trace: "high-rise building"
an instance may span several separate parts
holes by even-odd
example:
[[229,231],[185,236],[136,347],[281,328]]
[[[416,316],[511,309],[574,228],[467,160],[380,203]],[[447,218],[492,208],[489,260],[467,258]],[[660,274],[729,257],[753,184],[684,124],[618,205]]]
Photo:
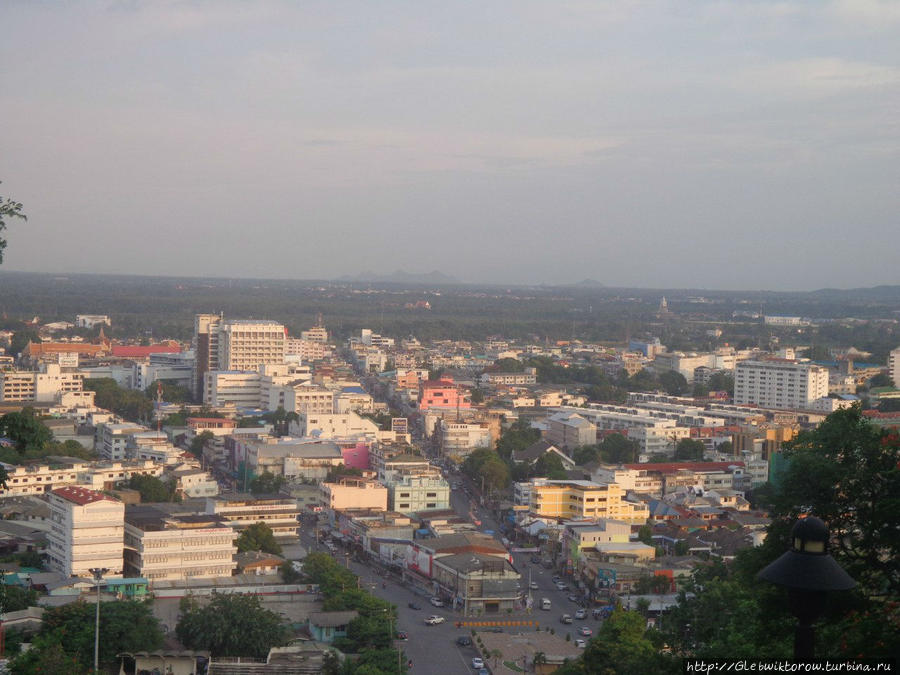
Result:
[[68,576],[91,577],[91,568],[107,568],[107,576],[120,576],[123,568],[124,530],[124,504],[99,492],[76,486],[66,486],[52,490],[49,499],[51,514],[51,529],[48,535],[48,555],[50,568]]
[[895,387],[900,388],[900,346],[890,352],[889,359],[889,363],[890,375],[893,381]]
[[206,372],[218,369],[218,331],[223,316],[214,314],[199,314],[195,316],[194,329],[194,340],[195,362],[193,378],[193,385],[195,396],[199,398],[203,392]]
[[828,372],[826,368],[809,363],[786,360],[772,360],[762,361],[749,360],[738,362],[735,375],[734,404],[739,405],[755,404],[765,408],[788,409],[809,409],[814,401],[828,396]]
[[223,370],[241,371],[257,370],[260,365],[284,364],[285,346],[285,327],[276,321],[228,320],[220,323],[218,341],[218,369]]

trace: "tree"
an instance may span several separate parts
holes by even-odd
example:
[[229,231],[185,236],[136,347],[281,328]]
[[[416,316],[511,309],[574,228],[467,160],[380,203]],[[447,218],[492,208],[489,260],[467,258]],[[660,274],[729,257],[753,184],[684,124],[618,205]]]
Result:
[[877,373],[868,380],[867,384],[869,388],[888,387],[894,387],[894,382],[890,375],[883,373]]
[[524,372],[525,368],[525,364],[517,359],[513,358],[505,358],[494,361],[494,365],[491,369],[492,371],[505,372]]
[[203,454],[203,450],[207,442],[216,438],[213,432],[209,430],[205,430],[197,434],[196,434],[189,444],[189,452],[198,458],[202,458]]
[[[19,657],[13,672],[32,673],[57,672],[86,673],[93,662],[95,604],[78,601],[60,607],[45,610],[43,622],[32,649]],[[99,655],[100,665],[108,668],[117,663],[116,654],[123,652],[151,651],[163,645],[163,634],[158,621],[153,615],[150,603],[123,601],[102,602],[100,609],[100,631],[101,637]],[[64,669],[58,669],[59,664],[65,665]],[[54,669],[47,670],[52,662]]]
[[677,444],[675,452],[675,459],[683,461],[702,461],[705,450],[704,444],[698,440],[687,438],[683,438]]
[[289,560],[285,560],[280,567],[279,570],[281,577],[284,583],[289,584],[300,583],[305,578],[302,572],[298,571],[294,566],[293,562]]
[[483,390],[479,388],[472,388],[470,395],[471,402],[474,404],[479,404],[484,402],[485,398],[485,394]]
[[0,435],[4,435],[15,442],[16,451],[23,452],[32,449],[42,450],[52,439],[52,432],[36,417],[34,409],[30,407],[24,407],[21,412],[8,413],[0,417]]
[[881,412],[895,412],[900,411],[900,398],[885,398],[881,399],[878,405],[878,410]]
[[250,492],[255,495],[268,494],[278,494],[284,486],[286,479],[282,476],[276,476],[270,472],[266,471],[253,479],[250,483]]
[[597,446],[593,445],[576,447],[573,452],[573,459],[577,465],[582,466],[598,460],[600,454]]
[[652,545],[652,528],[647,523],[639,528],[637,537],[639,541],[647,545]]
[[30,343],[40,343],[41,339],[36,329],[32,328],[27,328],[15,331],[10,341],[8,353],[14,355],[21,354]]
[[727,392],[729,396],[733,396],[734,392],[734,377],[732,374],[724,372],[716,372],[711,375],[708,384],[709,391],[723,391]]
[[639,447],[638,443],[618,433],[614,433],[605,437],[598,447],[600,454],[604,461],[617,464],[627,462],[637,462]]
[[140,492],[142,502],[170,502],[175,501],[176,484],[174,480],[166,481],[165,482],[154,476],[134,474],[129,480],[127,484],[128,488],[136,490]]
[[545,477],[554,480],[563,480],[567,478],[567,473],[560,457],[556,453],[548,452],[540,456],[535,462],[530,473],[532,477]]
[[186,648],[209,650],[214,657],[237,656],[251,656],[257,658],[265,658],[272,647],[283,645],[287,639],[287,631],[278,615],[263,608],[256,596],[236,594],[219,594],[214,591],[208,604],[201,606],[195,599],[188,597],[182,600],[180,617],[176,627],[177,637]]
[[189,388],[179,385],[175,382],[170,380],[153,381],[144,391],[146,397],[155,401],[157,396],[158,388],[161,384],[163,401],[170,403],[186,403],[191,402],[193,398],[191,390]]
[[528,421],[523,419],[519,419],[504,430],[500,438],[497,442],[497,452],[502,459],[509,459],[514,452],[522,450],[530,446],[540,439],[540,431],[532,427]]
[[27,589],[20,586],[10,585],[0,582],[0,613],[12,612],[26,609],[29,607],[38,605],[38,592],[32,589]]
[[[9,198],[4,198],[0,196],[0,236],[7,227],[7,220],[14,218],[27,220],[27,216],[22,213],[23,205]],[[7,241],[1,236],[0,237],[0,264],[2,264],[4,251],[7,245]]]
[[92,378],[85,379],[83,385],[84,389],[96,392],[95,401],[98,406],[112,411],[124,418],[134,422],[138,422],[149,419],[153,412],[153,402],[140,391],[120,388],[113,378]]
[[260,551],[278,555],[282,553],[282,548],[275,538],[272,530],[265,522],[259,522],[251,525],[244,529],[235,542],[239,552],[254,551]]
[[660,386],[670,395],[682,395],[688,391],[688,384],[686,378],[680,373],[673,370],[662,372],[658,377]]

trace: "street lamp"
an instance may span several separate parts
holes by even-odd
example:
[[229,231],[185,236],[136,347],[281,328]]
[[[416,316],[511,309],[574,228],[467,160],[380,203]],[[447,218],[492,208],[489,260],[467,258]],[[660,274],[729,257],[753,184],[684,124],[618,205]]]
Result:
[[94,672],[99,673],[99,637],[100,603],[100,582],[104,574],[110,571],[108,568],[90,568],[89,571],[93,576],[97,591],[97,595],[95,619],[95,635],[94,658]]
[[[392,614],[390,609],[382,609],[382,612],[386,613],[388,618],[389,626],[389,630],[390,646],[393,647],[395,642],[395,639],[393,627],[393,619]],[[402,672],[401,653],[399,648],[397,648],[398,670],[398,674]]]
[[849,590],[857,586],[855,582],[828,553],[828,528],[820,518],[808,516],[797,521],[791,531],[792,548],[758,573],[757,578],[788,588],[790,612],[799,620],[795,630],[794,661],[809,661],[813,659],[814,649],[814,631],[813,624],[824,609],[827,591]]

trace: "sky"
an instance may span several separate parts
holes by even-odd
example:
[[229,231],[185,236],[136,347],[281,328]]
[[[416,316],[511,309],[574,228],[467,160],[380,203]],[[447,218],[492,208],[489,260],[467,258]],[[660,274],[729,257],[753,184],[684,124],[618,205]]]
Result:
[[471,283],[564,284],[590,278],[615,287],[799,290],[900,284],[900,4],[897,0],[773,1],[758,0],[472,1],[123,0],[102,2],[6,0],[0,6],[0,195],[22,202],[29,221],[9,223],[3,270],[267,278],[326,279],[372,271],[442,272]]

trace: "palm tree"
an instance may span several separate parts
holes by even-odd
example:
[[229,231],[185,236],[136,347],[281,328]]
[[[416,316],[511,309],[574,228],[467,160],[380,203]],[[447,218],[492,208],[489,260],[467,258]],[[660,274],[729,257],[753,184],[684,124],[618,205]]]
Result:
[[503,657],[502,653],[499,649],[495,649],[490,652],[490,656],[494,659],[494,670],[497,670],[499,660]]

